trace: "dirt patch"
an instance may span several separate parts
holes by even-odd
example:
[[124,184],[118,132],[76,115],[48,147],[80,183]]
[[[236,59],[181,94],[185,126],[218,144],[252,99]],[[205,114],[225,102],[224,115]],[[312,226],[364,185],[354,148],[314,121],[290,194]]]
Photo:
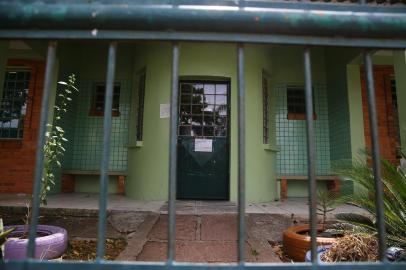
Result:
[[282,242],[278,242],[268,241],[269,245],[271,246],[274,253],[278,256],[281,261],[286,263],[288,262],[290,263],[294,261],[284,252],[283,248],[283,244]]
[[[95,260],[96,256],[97,244],[97,240],[87,240],[75,239],[69,241],[68,248],[64,255],[62,257],[63,260],[71,260],[90,261]],[[123,239],[106,239],[106,249],[104,259],[107,260],[113,260],[124,250],[127,245],[126,241]]]

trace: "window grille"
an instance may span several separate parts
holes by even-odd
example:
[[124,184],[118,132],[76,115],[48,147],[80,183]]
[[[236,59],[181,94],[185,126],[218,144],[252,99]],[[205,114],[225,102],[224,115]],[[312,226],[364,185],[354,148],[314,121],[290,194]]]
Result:
[[[390,264],[385,259],[386,243],[383,207],[383,190],[381,182],[380,155],[371,50],[377,48],[406,49],[406,9],[402,6],[391,6],[391,1],[387,1],[387,5],[368,4],[366,0],[360,0],[359,5],[352,3],[324,2],[317,3],[289,1],[209,1],[199,0],[185,1],[181,0],[167,1],[163,0],[149,1],[116,1],[94,0],[88,3],[84,1],[70,1],[0,0],[0,39],[49,39],[37,145],[36,166],[33,189],[33,203],[27,260],[5,262],[5,269],[13,269],[154,269],[274,269],[308,270],[313,269],[327,270],[332,269],[342,270],[383,269],[396,270],[405,269],[405,264],[400,263]],[[303,46],[303,60],[304,66],[308,164],[311,253],[311,264],[249,264],[244,262],[245,246],[245,96],[244,43],[286,44]],[[177,152],[177,132],[178,114],[180,41],[231,42],[236,43],[237,51],[236,59],[237,63],[238,162],[238,263],[229,265],[217,264],[207,265],[174,262],[176,217],[175,213]],[[113,93],[116,65],[117,43],[121,40],[166,40],[172,42],[170,130],[169,141],[169,161],[168,232],[167,263],[140,262],[128,263],[104,261],[106,234],[106,217],[108,168],[113,101]],[[43,153],[50,92],[54,75],[57,41],[63,39],[78,39],[109,40],[106,88],[104,108],[103,147],[100,175],[99,222],[97,256],[96,262],[63,262],[34,260],[36,231],[39,213],[39,197],[44,158]],[[338,46],[363,48],[363,59],[366,69],[366,84],[372,145],[372,161],[375,183],[375,205],[377,212],[376,222],[378,231],[378,251],[380,262],[376,263],[321,264],[317,262],[316,242],[317,230],[315,162],[311,56],[310,46]]]
[[0,138],[19,139],[23,138],[24,120],[27,110],[27,100],[29,88],[30,75],[30,71],[24,70],[9,70],[5,72],[5,78],[0,110]]
[[[292,120],[305,120],[306,114],[306,104],[305,91],[304,87],[300,86],[288,86],[287,89],[287,110],[288,112],[287,119]],[[313,116],[314,120],[316,118],[314,102],[314,93],[313,95]]]
[[263,72],[262,77],[262,91],[263,121],[263,143],[268,145],[269,141],[269,125],[270,107],[268,83],[268,79],[267,75]]
[[136,135],[136,140],[138,141],[142,141],[143,137],[143,126],[144,106],[145,92],[146,74],[144,70],[138,77],[138,101],[137,114]]
[[[94,87],[94,94],[92,99],[92,103],[89,115],[94,116],[103,116],[105,103],[105,93],[106,85],[103,83],[96,83]],[[116,83],[114,86],[112,112],[113,116],[119,116],[120,112],[119,113],[120,93],[120,84]]]

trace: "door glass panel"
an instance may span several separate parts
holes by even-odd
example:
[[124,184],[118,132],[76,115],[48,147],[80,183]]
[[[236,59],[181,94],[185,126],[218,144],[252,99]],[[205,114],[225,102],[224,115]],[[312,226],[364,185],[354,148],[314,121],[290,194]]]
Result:
[[228,100],[228,92],[229,85],[224,83],[215,84],[217,83],[193,83],[195,82],[185,83],[181,82],[180,93],[180,100],[179,131],[179,136],[206,137],[210,138],[217,137],[223,137],[227,136]]
[[191,116],[187,115],[182,115],[180,116],[180,120],[179,124],[182,125],[190,125],[191,123]]
[[216,106],[210,104],[206,106],[205,106],[204,111],[205,115],[207,113],[212,113],[214,111],[214,107]]
[[190,114],[191,112],[191,106],[189,105],[181,105],[180,108],[180,115],[185,114]]
[[192,125],[198,126],[202,126],[203,124],[203,115],[193,115],[192,120]]
[[204,125],[214,125],[214,119],[213,114],[205,114],[204,117]]
[[225,105],[217,106],[216,104],[215,111],[216,115],[227,116],[227,106]]
[[214,127],[212,126],[204,126],[203,131],[203,136],[210,137],[214,136]]
[[216,117],[216,123],[214,124],[219,125],[226,125],[227,117],[223,116],[220,116]]
[[179,126],[179,135],[182,136],[191,136],[191,127],[189,126]]
[[213,84],[205,84],[204,87],[204,94],[215,94],[215,85]]
[[226,105],[227,103],[227,96],[225,95],[216,95],[216,105]]
[[223,137],[227,136],[227,130],[225,126],[216,126],[215,131],[215,136],[219,137]]
[[192,136],[202,136],[202,127],[200,126],[192,126]]
[[205,95],[205,103],[210,104],[215,104],[215,95]]
[[193,105],[192,108],[192,114],[201,114],[203,111],[203,107],[204,109],[203,105]]
[[193,87],[193,94],[203,94],[204,92],[203,84],[194,84]]
[[195,104],[203,104],[203,97],[205,96],[198,94],[193,94],[192,99],[192,103]]
[[182,96],[181,94],[181,104],[190,104],[191,99],[191,95],[187,94],[188,95],[183,94]]
[[190,84],[182,83],[181,86],[181,93],[184,94],[190,94],[192,91],[192,85]]
[[228,86],[227,84],[217,84],[216,87],[216,94],[220,94],[225,95],[227,94],[227,90]]

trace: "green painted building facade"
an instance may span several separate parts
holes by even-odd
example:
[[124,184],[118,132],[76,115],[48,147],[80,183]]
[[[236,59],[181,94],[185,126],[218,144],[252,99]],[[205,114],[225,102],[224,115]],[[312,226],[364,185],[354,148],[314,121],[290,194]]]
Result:
[[[119,44],[115,82],[119,87],[117,115],[113,115],[109,170],[125,174],[125,196],[141,200],[166,200],[168,192],[169,136],[169,119],[163,110],[170,102],[171,44],[163,42]],[[279,198],[280,188],[278,177],[282,175],[303,176],[307,174],[305,121],[297,113],[290,117],[294,89],[303,89],[304,83],[302,49],[298,47],[258,45],[245,45],[246,114],[246,195],[249,202],[273,201]],[[311,50],[313,79],[317,165],[317,175],[333,175],[335,164],[355,158],[359,149],[365,148],[364,121],[362,106],[360,51],[353,49],[329,48],[316,48]],[[107,59],[107,44],[87,42],[66,42],[58,47],[57,80],[65,80],[69,74],[74,73],[78,79],[77,87],[81,90],[73,98],[73,102],[62,124],[67,136],[66,150],[61,169],[55,169],[58,180],[53,192],[58,193],[61,189],[60,176],[63,171],[98,171],[102,149],[102,133],[103,117],[92,112],[98,85],[105,83]],[[229,82],[228,103],[228,151],[224,153],[229,159],[227,170],[229,177],[227,200],[237,201],[237,48],[235,44],[212,43],[181,43],[181,51],[179,71],[180,80],[203,82]],[[406,55],[404,51],[378,51],[374,57],[374,65],[393,66],[396,83],[396,91],[401,145],[406,153],[406,78]],[[13,43],[2,42],[0,46],[0,86],[7,66],[7,59],[44,59],[45,45],[40,42],[27,43],[23,50]],[[75,175],[74,192],[98,192],[98,175]],[[307,181],[291,180],[289,184],[288,197],[307,197]],[[109,193],[117,193],[117,181],[115,176],[110,176]],[[352,192],[352,187],[343,182],[342,192]],[[51,113],[54,104],[59,101],[54,95],[50,107]],[[140,96],[142,85],[145,92]]]

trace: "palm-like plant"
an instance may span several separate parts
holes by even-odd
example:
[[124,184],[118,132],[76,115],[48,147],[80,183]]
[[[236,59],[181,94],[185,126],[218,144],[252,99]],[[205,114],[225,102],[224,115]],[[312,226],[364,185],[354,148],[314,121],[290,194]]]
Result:
[[[382,157],[381,162],[383,191],[384,189],[383,199],[386,230],[388,244],[395,246],[406,247],[406,177],[405,173]],[[375,194],[373,170],[363,158],[359,158],[351,167],[339,171],[339,174],[354,182],[354,184],[360,187],[360,191],[350,196],[346,197],[347,202],[352,203],[366,210],[371,215],[363,215],[352,213],[339,214],[335,216],[340,220],[350,224],[356,230],[373,234],[377,234],[376,219]],[[362,156],[368,159],[372,158],[370,154],[366,152]]]

